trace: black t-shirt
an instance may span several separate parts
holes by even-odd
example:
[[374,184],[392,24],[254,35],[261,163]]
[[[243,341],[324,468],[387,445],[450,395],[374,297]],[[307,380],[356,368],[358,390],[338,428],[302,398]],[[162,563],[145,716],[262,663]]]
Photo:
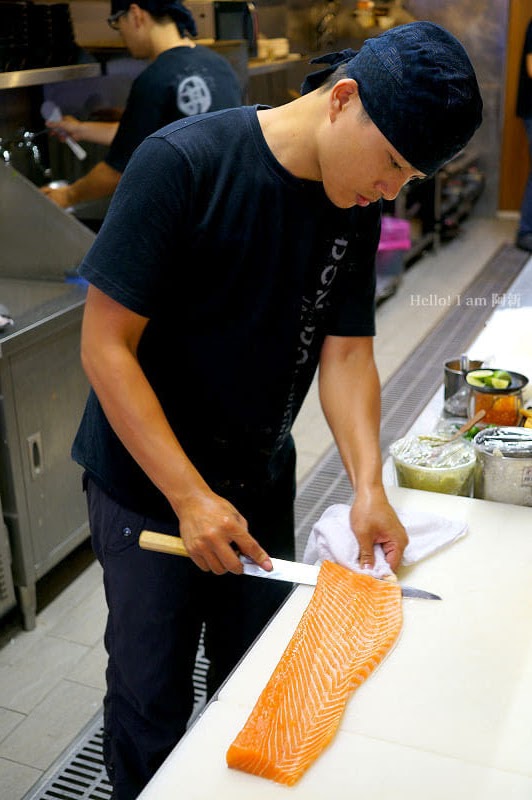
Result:
[[527,28],[521,59],[516,112],[517,116],[524,118],[532,118],[532,78],[529,77],[526,67],[526,59],[527,55],[532,53],[532,21],[530,21]]
[[[276,458],[290,439],[290,429],[313,378],[325,335],[374,336],[374,259],[380,232],[380,205],[342,210],[328,201],[321,183],[297,179],[276,161],[262,135],[255,107],[244,107],[179,121],[152,135],[137,150],[122,177],[99,235],[81,266],[81,274],[113,299],[149,320],[139,347],[138,357],[184,450],[213,487],[222,479],[254,476],[258,482],[275,479]],[[169,506],[119,442],[107,422],[95,396],[91,393],[72,453],[103,488],[127,506],[158,516],[170,516]]]
[[242,105],[242,89],[235,73],[227,60],[222,56],[206,47],[197,44],[194,48],[183,46],[171,48],[160,54],[133,82],[119,127],[105,159],[106,163],[118,171],[123,172],[134,150],[147,136],[174,121],[189,116]]

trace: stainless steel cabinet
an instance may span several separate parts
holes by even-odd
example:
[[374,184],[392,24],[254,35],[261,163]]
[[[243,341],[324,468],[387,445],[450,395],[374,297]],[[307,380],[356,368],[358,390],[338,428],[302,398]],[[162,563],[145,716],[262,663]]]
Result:
[[25,629],[34,628],[36,603],[35,582],[88,535],[85,506],[81,490],[79,468],[70,460],[70,447],[88,390],[87,382],[79,363],[79,343],[81,308],[74,308],[57,319],[43,321],[36,328],[33,336],[22,337],[4,352],[0,360],[1,421],[0,484],[4,515],[10,534],[13,553],[13,579],[18,591]]
[[[10,533],[13,563],[12,571],[26,630],[35,627],[36,581],[88,536],[87,512],[81,486],[81,470],[70,458],[70,447],[86,400],[88,385],[80,365],[79,346],[83,293],[57,284],[57,297],[72,303],[58,315],[42,318],[35,327],[0,343],[0,488],[4,518]],[[40,288],[39,282],[27,281],[26,296],[35,298]],[[6,281],[0,281],[0,290],[5,289]]]
[[94,234],[48,200],[28,181],[7,165],[0,165],[0,301],[11,313],[15,323],[0,334],[0,493],[4,520],[9,532],[12,557],[12,578],[17,591],[25,629],[35,627],[36,582],[88,536],[87,514],[82,490],[80,468],[71,461],[70,448],[88,394],[88,383],[80,364],[80,337],[85,287],[65,281],[65,273],[77,265],[94,240]]

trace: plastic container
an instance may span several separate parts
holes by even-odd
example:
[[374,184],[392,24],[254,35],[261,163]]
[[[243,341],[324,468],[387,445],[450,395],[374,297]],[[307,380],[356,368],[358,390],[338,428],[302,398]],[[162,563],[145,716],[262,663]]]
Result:
[[474,437],[473,446],[477,455],[477,464],[475,472],[474,494],[477,498],[525,506],[532,506],[532,430],[513,426],[501,426],[482,430]]
[[[435,448],[438,436],[414,436],[401,438],[389,446],[393,461],[398,485],[402,487],[468,497],[473,494],[476,458],[475,450],[470,443],[460,439],[451,443]],[[446,439],[441,438],[442,443]]]
[[381,222],[381,234],[378,247],[378,252],[383,252],[393,250],[409,250],[411,246],[410,224],[409,221],[383,214]]

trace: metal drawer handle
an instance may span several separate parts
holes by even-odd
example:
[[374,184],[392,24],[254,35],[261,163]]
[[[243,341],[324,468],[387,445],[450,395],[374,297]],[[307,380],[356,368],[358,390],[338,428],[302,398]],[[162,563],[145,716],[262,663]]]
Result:
[[40,431],[27,437],[27,441],[29,453],[30,470],[32,479],[35,479],[42,474],[44,466],[43,462],[42,441]]

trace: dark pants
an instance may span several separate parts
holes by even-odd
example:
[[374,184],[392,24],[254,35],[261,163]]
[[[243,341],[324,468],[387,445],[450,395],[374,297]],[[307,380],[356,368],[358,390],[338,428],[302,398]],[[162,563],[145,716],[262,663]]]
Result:
[[[107,691],[104,703],[104,758],[113,789],[113,800],[134,800],[183,734],[192,711],[194,699],[192,677],[201,629],[205,622],[205,654],[210,662],[208,688],[210,697],[234,667],[290,592],[292,584],[230,574],[222,576],[202,572],[190,559],[142,550],[138,545],[139,534],[144,528],[175,534],[177,528],[124,509],[88,479],[86,486],[93,547],[104,571],[104,584],[109,612],[104,642],[108,652]],[[290,488],[269,496],[227,496],[247,519],[250,531],[272,556],[294,559],[293,486],[293,468],[291,464]]]

